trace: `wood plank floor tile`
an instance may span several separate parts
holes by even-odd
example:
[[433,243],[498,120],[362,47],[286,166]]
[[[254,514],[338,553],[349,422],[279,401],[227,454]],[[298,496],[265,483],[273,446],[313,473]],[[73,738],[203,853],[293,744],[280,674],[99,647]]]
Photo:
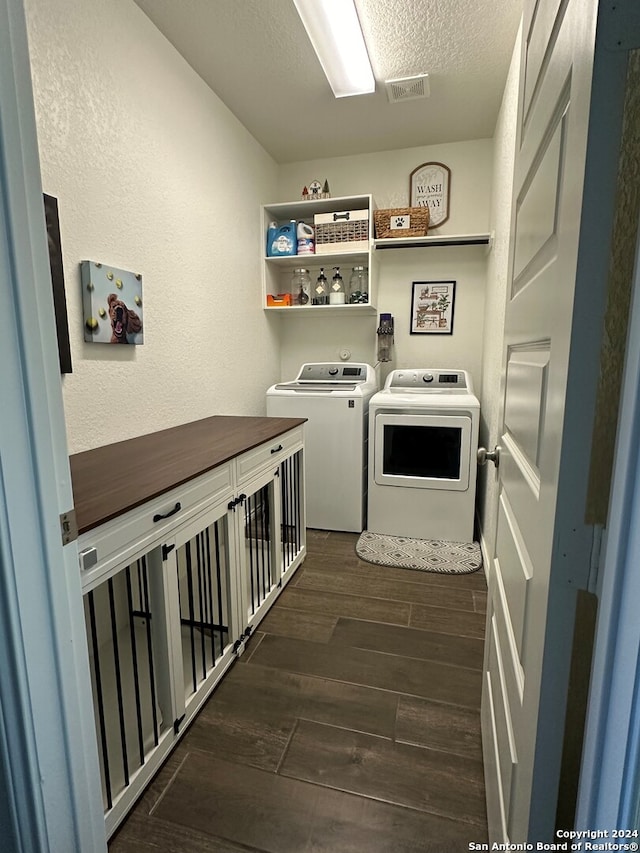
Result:
[[401,742],[457,754],[466,757],[481,761],[482,757],[479,710],[460,708],[405,696],[401,696],[399,700],[395,740]]
[[[395,730],[397,702],[397,696],[389,692],[261,666],[255,664],[245,667],[235,666],[227,675],[212,698],[204,707],[187,737],[191,745],[220,755],[218,739],[233,736],[240,740],[246,735],[247,748],[238,749],[237,757],[240,761],[248,753],[247,763],[257,766],[248,749],[254,736],[264,740],[272,736],[283,746],[297,717],[305,718],[392,738]],[[275,769],[276,763],[263,769]],[[276,753],[275,745],[270,752]]]
[[458,818],[463,814],[468,822],[484,825],[486,818],[482,763],[476,760],[390,741],[330,726],[304,721],[297,726],[279,774],[321,785],[425,811],[445,817]]
[[436,586],[458,589],[469,589],[481,591],[486,591],[487,587],[486,578],[482,571],[457,575],[449,575],[433,572],[395,568],[376,565],[362,560],[356,556],[345,557],[336,552],[329,554],[317,552],[308,555],[303,565],[310,570],[331,572],[350,575],[354,574],[365,575],[372,579],[402,580],[425,585]]
[[153,778],[139,799],[135,808],[135,812],[144,815],[150,815],[170,784],[173,778],[180,768],[188,753],[181,741],[176,748],[172,751],[158,772]]
[[256,664],[308,675],[427,698],[473,708],[477,707],[481,688],[481,672],[452,666],[437,662],[403,658],[372,651],[353,648],[343,648],[337,645],[322,645],[302,641],[292,644],[284,638],[267,635],[254,654],[252,662]]
[[262,853],[262,848],[252,848],[234,843],[226,839],[217,838],[187,826],[183,826],[172,821],[161,820],[155,817],[149,821],[135,811],[109,843],[109,853]]
[[314,612],[334,616],[342,616],[367,619],[389,624],[409,625],[410,605],[405,602],[391,602],[373,598],[366,598],[360,595],[349,595],[330,592],[319,592],[312,590],[297,587],[285,589],[274,606]]
[[331,637],[337,621],[337,616],[321,614],[281,607],[272,607],[267,615],[260,624],[259,628],[261,632],[297,639],[305,639],[315,642],[323,643],[328,642]]
[[166,821],[187,825],[201,832],[272,853],[298,853],[307,847],[318,788],[238,764],[222,760],[204,752],[192,751],[156,809],[155,815]]
[[340,618],[331,638],[332,643],[344,646],[370,650],[412,658],[437,661],[450,665],[482,670],[484,645],[482,640],[475,638],[449,636],[421,629],[381,624],[373,622]]
[[453,636],[470,637],[482,639],[485,633],[485,615],[480,613],[451,610],[444,608],[417,604],[412,606],[409,624],[412,627],[424,629]]
[[474,591],[473,594],[474,604],[474,608],[477,612],[481,613],[486,614],[487,600],[487,592],[478,591]]
[[295,724],[295,717],[282,713],[282,702],[267,691],[262,697],[246,685],[242,674],[251,669],[251,665],[234,667],[238,674],[234,679],[229,672],[214,695],[201,710],[194,725],[190,727],[183,739],[182,749],[205,751],[241,764],[275,772],[282,758]]
[[305,564],[315,568],[324,563],[329,570],[332,566],[335,571],[353,571],[368,572],[377,577],[396,577],[401,580],[403,576],[411,576],[414,582],[439,585],[447,585],[485,590],[487,586],[485,574],[482,570],[470,573],[455,575],[447,575],[442,573],[411,570],[380,566],[363,560],[356,554],[355,547],[358,538],[357,534],[342,534],[348,537],[354,537],[353,541],[335,540],[332,533],[326,541],[314,543],[308,553]]
[[153,816],[167,823],[182,824],[187,818],[191,828],[204,835],[268,853],[390,853],[443,853],[460,849],[459,845],[482,837],[482,829],[424,812],[412,810],[249,768],[243,768],[202,753],[193,752]]
[[460,853],[469,850],[469,842],[488,842],[486,828],[354,795],[326,788],[326,797],[319,798],[308,848],[304,853]]
[[339,575],[331,573],[306,569],[297,586],[298,590],[332,591],[332,592],[397,602],[417,603],[446,608],[474,612],[473,591],[468,589],[456,589],[447,587],[414,583],[408,580],[372,578],[361,574]]

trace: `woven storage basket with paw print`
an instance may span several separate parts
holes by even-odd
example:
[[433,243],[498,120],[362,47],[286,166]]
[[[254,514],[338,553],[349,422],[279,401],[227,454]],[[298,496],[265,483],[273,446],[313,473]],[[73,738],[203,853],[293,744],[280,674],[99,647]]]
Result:
[[409,208],[383,209],[374,211],[375,235],[377,239],[426,236],[429,222],[429,207],[413,207]]

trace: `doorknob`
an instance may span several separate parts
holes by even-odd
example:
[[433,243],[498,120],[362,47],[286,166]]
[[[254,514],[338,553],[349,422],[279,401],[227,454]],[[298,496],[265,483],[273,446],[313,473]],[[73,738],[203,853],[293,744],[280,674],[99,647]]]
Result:
[[496,445],[493,451],[489,451],[483,447],[479,447],[477,453],[477,460],[479,465],[483,466],[489,461],[493,462],[497,468],[499,466],[499,462],[501,449],[499,445]]

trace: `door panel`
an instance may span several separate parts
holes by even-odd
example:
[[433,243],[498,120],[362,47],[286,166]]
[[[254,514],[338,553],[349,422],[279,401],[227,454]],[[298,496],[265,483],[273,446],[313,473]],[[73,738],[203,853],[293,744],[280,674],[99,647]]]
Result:
[[518,651],[518,658],[521,662],[524,631],[525,614],[527,609],[527,600],[533,569],[526,545],[519,531],[516,519],[504,492],[500,497],[496,539],[496,552],[501,555],[496,571],[504,584],[505,598],[509,603],[508,609],[515,643]]
[[506,818],[509,812],[512,779],[517,763],[514,733],[512,727],[511,703],[507,694],[507,680],[505,676],[500,641],[495,620],[492,620],[492,639],[489,662],[489,671],[487,675],[490,680],[490,686],[493,699],[492,708],[495,716],[494,721],[496,740],[496,756],[500,782],[500,809]]
[[560,6],[566,6],[566,0],[554,0],[547,2],[541,1],[536,3],[528,3],[524,15],[526,37],[525,46],[526,61],[525,68],[524,95],[524,115],[528,114],[535,88],[542,69],[544,60],[552,40],[554,26],[561,18],[559,11]]
[[562,155],[562,140],[561,125],[554,130],[545,150],[539,152],[518,202],[515,226],[515,245],[514,280],[521,288],[526,282],[526,277],[523,282],[519,277],[536,258],[555,234],[559,168]]
[[[506,312],[503,369],[504,398],[495,553],[490,576],[483,704],[482,711],[490,840],[501,842],[552,841],[566,695],[566,675],[571,649],[563,632],[574,616],[554,606],[566,589],[554,571],[557,507],[571,337],[595,27],[595,5],[591,0],[525,0],[523,54],[520,84],[520,139],[515,161],[510,252],[512,261]],[[543,691],[556,697],[553,720],[540,711]]]
[[543,431],[548,367],[550,356],[549,345],[544,343],[534,347],[511,348],[507,358],[507,378],[504,419],[506,428],[533,468],[538,469],[539,461],[540,443]]

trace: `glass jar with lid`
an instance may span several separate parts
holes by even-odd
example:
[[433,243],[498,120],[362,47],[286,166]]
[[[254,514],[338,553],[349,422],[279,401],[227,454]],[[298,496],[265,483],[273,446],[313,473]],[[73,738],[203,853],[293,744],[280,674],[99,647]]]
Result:
[[368,271],[366,267],[362,266],[354,266],[352,270],[349,281],[348,301],[352,304],[363,303],[368,302]]
[[301,306],[309,304],[310,300],[311,281],[308,269],[300,268],[295,268],[293,272],[291,283],[292,304]]

